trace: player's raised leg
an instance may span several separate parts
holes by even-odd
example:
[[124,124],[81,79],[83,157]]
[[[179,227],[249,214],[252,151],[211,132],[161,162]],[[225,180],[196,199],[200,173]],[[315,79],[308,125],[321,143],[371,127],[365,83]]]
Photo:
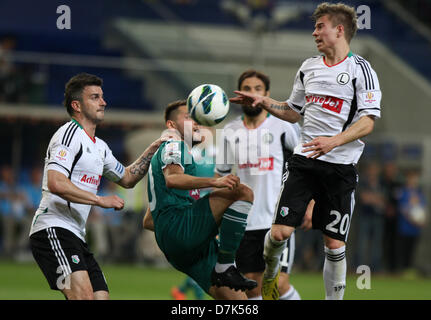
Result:
[[241,184],[233,190],[223,189],[212,192],[209,199],[211,210],[216,222],[220,227],[220,243],[219,252],[216,264],[211,277],[212,284],[218,287],[223,286],[227,286],[236,290],[249,290],[256,287],[257,283],[242,276],[238,271],[234,265],[236,253],[244,234],[247,223],[247,215],[251,208],[253,200],[253,191],[247,186]]
[[286,246],[287,240],[295,229],[289,226],[284,225],[274,224],[271,229],[265,236],[264,249],[264,254],[263,252],[266,267],[263,275],[262,286],[262,298],[265,300],[278,300],[279,296],[278,284],[280,271],[279,264],[281,256]]

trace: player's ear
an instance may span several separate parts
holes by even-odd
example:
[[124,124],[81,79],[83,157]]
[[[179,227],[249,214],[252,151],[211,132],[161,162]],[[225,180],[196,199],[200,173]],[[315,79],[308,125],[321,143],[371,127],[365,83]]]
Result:
[[166,127],[169,129],[177,129],[176,124],[175,122],[171,120],[167,120],[166,123]]
[[265,96],[269,97],[270,96],[270,92],[268,89],[265,94]]
[[337,38],[343,37],[344,35],[344,26],[342,24],[338,24],[340,25],[337,25],[336,29],[338,30],[336,30],[337,34]]
[[71,102],[71,106],[75,112],[81,112],[81,104],[79,100],[74,100]]

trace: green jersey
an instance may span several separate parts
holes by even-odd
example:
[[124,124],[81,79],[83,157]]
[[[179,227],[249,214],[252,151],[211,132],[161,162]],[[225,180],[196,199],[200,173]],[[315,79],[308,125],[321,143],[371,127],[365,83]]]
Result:
[[180,165],[183,169],[185,174],[196,176],[196,166],[193,157],[184,141],[175,141],[171,140],[162,144],[152,159],[148,173],[148,194],[150,209],[154,220],[157,220],[160,214],[167,212],[172,208],[178,209],[189,206],[200,197],[198,189],[188,190],[182,190],[167,187],[163,172],[163,170],[167,165],[172,164]]

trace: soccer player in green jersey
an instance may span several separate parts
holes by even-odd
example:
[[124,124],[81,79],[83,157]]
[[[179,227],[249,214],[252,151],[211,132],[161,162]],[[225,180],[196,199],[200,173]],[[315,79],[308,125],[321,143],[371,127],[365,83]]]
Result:
[[[185,136],[191,136],[191,145],[202,141],[198,125],[190,118],[185,99],[171,103],[165,110],[165,119],[167,128],[178,132],[179,138],[170,140],[162,144],[151,161],[148,178],[148,186],[149,208],[144,219],[144,227],[154,230],[157,242],[167,259],[175,268],[191,277],[211,296],[216,299],[247,299],[246,295],[241,291],[253,289],[257,283],[242,276],[234,264],[236,252],[242,239],[247,221],[247,215],[251,208],[253,200],[253,191],[241,183],[238,177],[229,175],[219,178],[196,176],[196,164],[190,151],[192,147],[185,142]],[[201,198],[197,194],[201,188],[214,188],[215,190]],[[214,238],[219,234],[219,242]]]

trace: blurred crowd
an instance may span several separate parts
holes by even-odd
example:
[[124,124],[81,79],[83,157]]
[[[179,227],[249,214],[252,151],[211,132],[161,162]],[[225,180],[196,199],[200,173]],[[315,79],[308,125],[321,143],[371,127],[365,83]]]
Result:
[[[400,169],[394,161],[382,164],[375,162],[364,162],[359,169],[359,184],[357,189],[355,211],[348,241],[352,243],[351,257],[348,261],[353,272],[360,265],[368,265],[372,272],[398,273],[406,273],[415,271],[414,261],[416,249],[424,226],[427,221],[426,217],[427,205],[424,192],[421,187],[420,171],[416,169]],[[125,199],[125,209],[117,211],[93,207],[87,226],[87,240],[93,251],[103,263],[130,262],[163,267],[167,265],[165,258],[157,246],[153,233],[142,228],[142,219],[147,207],[144,178],[134,189],[124,189],[106,180],[99,189],[99,194],[116,194]],[[28,245],[28,233],[33,216],[40,202],[41,194],[42,168],[38,166],[28,169],[18,178],[10,165],[2,165],[0,172],[0,257],[21,260],[32,260]],[[297,234],[295,263],[293,268],[301,270],[320,270],[324,262],[322,237],[318,231],[303,231],[298,229]]]
[[[416,168],[400,169],[395,162],[378,163],[364,161],[359,168],[359,180],[355,198],[356,202],[348,241],[352,243],[348,262],[350,269],[354,272],[359,265],[368,265],[371,271],[377,273],[391,273],[411,275],[416,275],[415,256],[422,230],[427,222],[427,204],[425,194],[420,182],[420,170]],[[318,231],[303,232],[298,229],[297,233],[295,265],[301,269],[320,270],[324,261],[323,250],[323,242]]]
[[[105,179],[104,183],[99,187],[99,194],[116,194],[125,199],[125,206],[123,210],[119,211],[94,207],[90,213],[87,226],[87,241],[100,262],[113,263],[121,262],[130,263],[140,263],[162,267],[168,266],[166,260],[156,244],[153,233],[142,228],[142,219],[146,209],[146,193],[144,189],[145,181],[141,181],[132,189],[125,189]],[[33,217],[41,199],[42,167],[35,166],[29,170],[25,170],[17,177],[10,165],[3,165],[0,169],[0,258],[21,261],[33,261],[32,255],[29,249],[28,236]]]

